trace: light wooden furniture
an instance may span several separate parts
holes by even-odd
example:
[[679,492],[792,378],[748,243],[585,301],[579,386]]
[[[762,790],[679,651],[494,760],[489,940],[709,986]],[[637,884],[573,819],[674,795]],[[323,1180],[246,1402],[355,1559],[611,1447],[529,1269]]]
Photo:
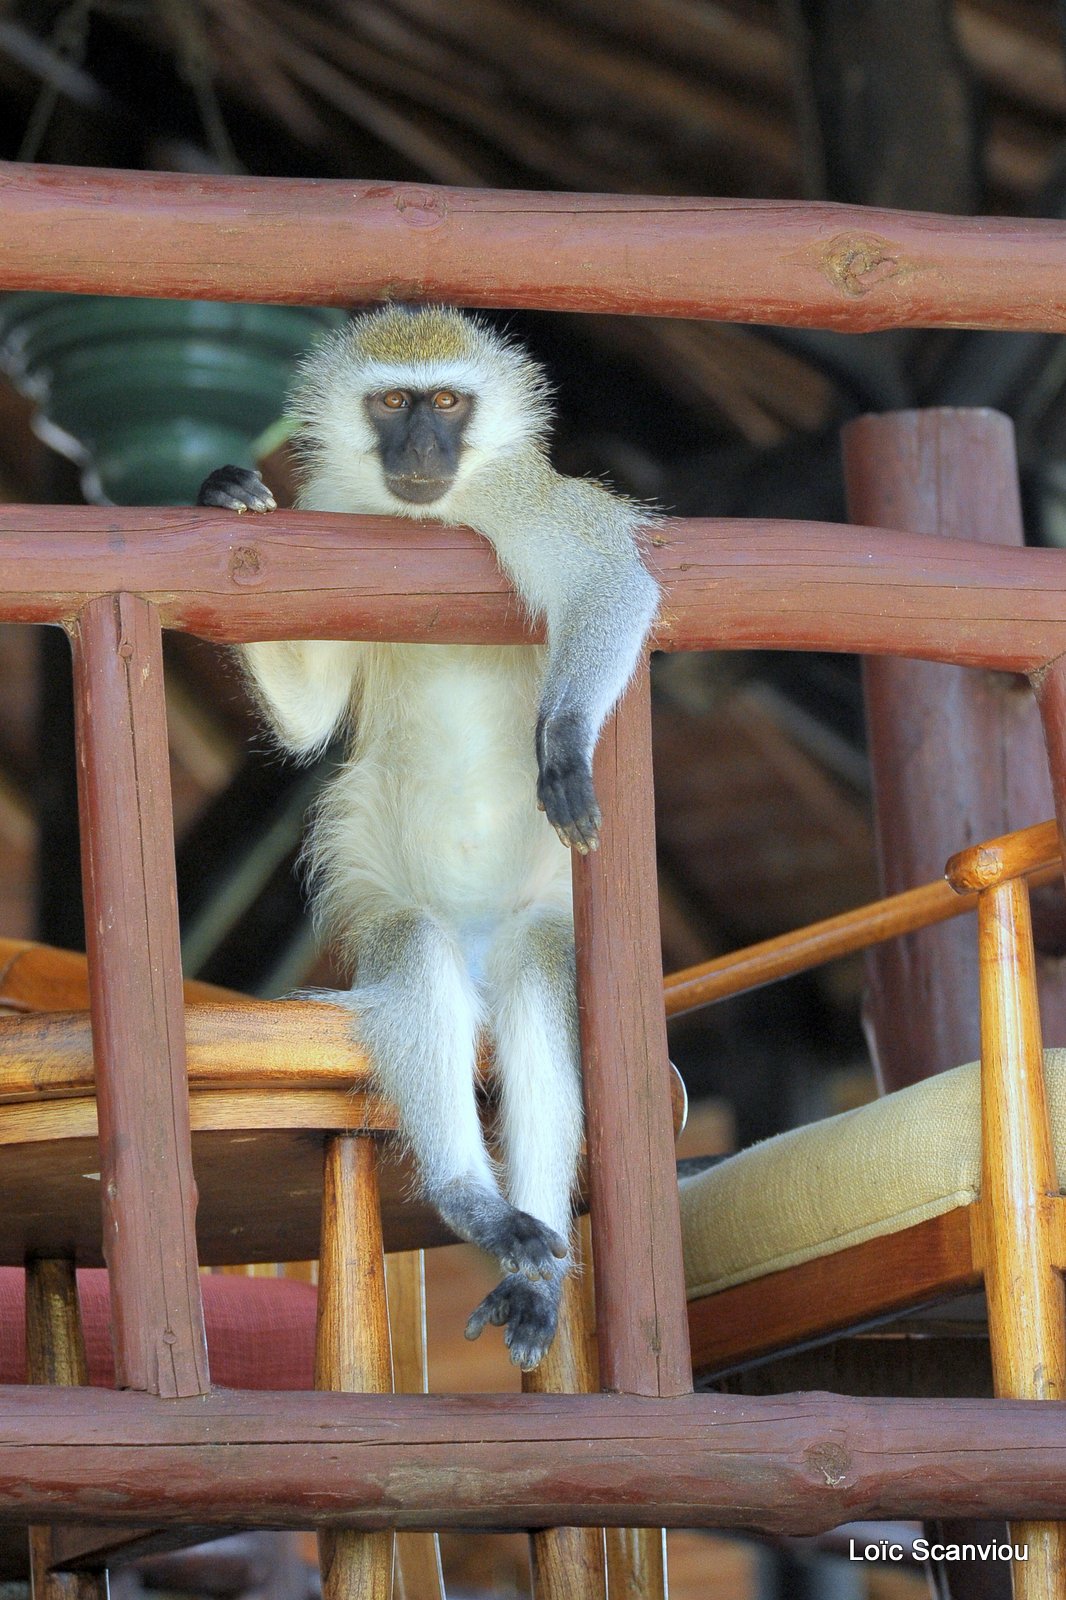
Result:
[[[675,975],[666,984],[667,1013],[677,1014],[970,910],[976,910],[981,1011],[980,1170],[952,1199],[937,1199],[933,1214],[908,1224],[907,1218],[937,1193],[936,1172],[886,1168],[886,1155],[920,1168],[926,1157],[911,1102],[931,1132],[941,1114],[958,1138],[960,1092],[977,1100],[976,1068],[965,1086],[955,1072],[897,1092],[869,1109],[784,1135],[689,1181],[683,1213],[689,1236],[690,1326],[696,1370],[706,1375],[970,1288],[985,1285],[996,1394],[1051,1401],[1066,1398],[1066,1199],[1056,1167],[1048,1110],[1028,899],[1029,884],[1062,874],[1058,828],[1051,822],[963,850],[949,862],[945,879]],[[1066,1523],[1017,1523],[1013,1540],[1029,1546],[1029,1559],[1015,1568],[1016,1595],[1059,1595],[1066,1580]],[[831,1219],[789,1214],[788,1192],[801,1197],[815,1174],[826,1195],[841,1191]],[[770,1181],[782,1205],[761,1232],[737,1198]],[[1055,1052],[1057,1124],[1053,1142],[1066,1154],[1066,1058]],[[856,1222],[854,1191],[865,1169],[874,1195],[864,1196],[865,1239],[848,1244],[842,1218]],[[708,1294],[707,1273],[719,1269],[726,1287]],[[703,1222],[716,1233],[709,1249],[700,1242]],[[790,1250],[801,1259],[791,1266],[776,1265]],[[945,1189],[960,1189],[954,1165]],[[964,1169],[970,1151],[956,1152]]]
[[[339,1007],[304,1001],[262,1003],[208,984],[184,983],[193,1160],[197,1178],[200,1264],[319,1258],[314,1387],[341,1392],[425,1392],[425,1312],[420,1251],[453,1238],[432,1210],[416,1202],[411,1163],[398,1152],[382,1164],[377,1149],[396,1127],[393,1108],[370,1091],[366,1059],[354,1044],[349,1016]],[[88,1383],[73,1266],[103,1260],[96,1196],[99,1156],[86,957],[25,941],[0,939],[0,1201],[9,1223],[0,1240],[0,1264],[27,1264],[27,1349],[30,1381],[71,1385]],[[538,1594],[545,1600],[593,1600],[605,1594],[604,1530],[564,1528],[537,1531],[530,1541]],[[43,1526],[30,1531],[38,1590],[74,1581],[52,1565],[73,1560],[93,1568],[183,1541],[173,1536],[79,1532],[73,1537]],[[327,1592],[387,1596],[393,1582],[393,1533],[342,1532],[321,1535],[323,1580]],[[537,1372],[522,1376],[529,1393],[590,1392],[594,1386],[585,1285],[576,1276],[566,1294],[555,1345]],[[406,1533],[396,1543],[398,1592],[419,1600],[444,1593],[435,1535]],[[620,1573],[647,1559],[642,1530],[634,1530]],[[676,1079],[675,1118],[682,1115],[683,1090]]]

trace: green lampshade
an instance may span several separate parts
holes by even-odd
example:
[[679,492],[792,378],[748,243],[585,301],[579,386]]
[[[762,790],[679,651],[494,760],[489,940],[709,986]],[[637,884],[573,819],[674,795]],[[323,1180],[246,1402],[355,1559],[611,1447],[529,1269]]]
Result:
[[320,335],[343,324],[344,313],[328,309],[17,292],[0,298],[0,360],[13,380],[40,407],[34,426],[45,441],[80,464],[85,498],[102,504],[191,504],[206,473],[223,464],[253,466],[253,443],[280,418],[295,361]]

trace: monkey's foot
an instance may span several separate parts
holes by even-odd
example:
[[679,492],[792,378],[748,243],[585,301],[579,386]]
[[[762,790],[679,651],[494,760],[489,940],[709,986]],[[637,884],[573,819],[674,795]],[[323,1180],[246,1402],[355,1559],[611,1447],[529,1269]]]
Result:
[[476,1184],[459,1180],[428,1191],[429,1197],[447,1223],[463,1238],[485,1250],[499,1261],[505,1272],[531,1279],[546,1279],[558,1275],[561,1261],[569,1252],[566,1240],[534,1216],[511,1206],[498,1194]]
[[594,791],[587,737],[578,722],[569,714],[539,720],[536,735],[538,766],[538,803],[563,843],[584,855],[597,848],[601,816]]
[[562,1237],[530,1214],[509,1207],[509,1216],[495,1232],[495,1237],[490,1249],[506,1272],[524,1277],[528,1280],[541,1280],[554,1278],[558,1271],[559,1261],[567,1256],[567,1243]]
[[464,1335],[469,1341],[478,1338],[486,1325],[505,1326],[505,1341],[512,1362],[524,1371],[535,1369],[547,1352],[556,1333],[562,1277],[557,1271],[551,1278],[533,1281],[517,1273],[505,1277],[483,1300],[469,1318]]
[[196,502],[201,506],[216,506],[241,512],[248,510],[264,512],[276,509],[275,499],[257,471],[229,465],[215,470],[202,482]]

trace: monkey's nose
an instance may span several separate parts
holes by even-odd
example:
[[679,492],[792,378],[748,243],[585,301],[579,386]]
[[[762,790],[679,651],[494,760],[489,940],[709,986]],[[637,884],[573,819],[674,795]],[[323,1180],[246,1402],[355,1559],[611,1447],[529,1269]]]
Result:
[[439,457],[439,450],[436,440],[431,437],[427,439],[411,441],[411,449],[419,468],[424,469],[432,464],[436,464]]

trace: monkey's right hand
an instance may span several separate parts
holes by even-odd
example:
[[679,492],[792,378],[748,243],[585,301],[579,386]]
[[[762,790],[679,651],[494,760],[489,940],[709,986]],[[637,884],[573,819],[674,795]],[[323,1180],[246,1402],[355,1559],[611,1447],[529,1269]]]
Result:
[[196,504],[200,506],[214,506],[241,512],[248,510],[266,512],[276,509],[275,499],[256,470],[229,465],[214,470],[203,482],[198,493]]
[[536,732],[536,747],[538,763],[538,802],[563,843],[584,854],[597,849],[601,816],[594,793],[588,735],[579,718],[572,712],[539,717]]

